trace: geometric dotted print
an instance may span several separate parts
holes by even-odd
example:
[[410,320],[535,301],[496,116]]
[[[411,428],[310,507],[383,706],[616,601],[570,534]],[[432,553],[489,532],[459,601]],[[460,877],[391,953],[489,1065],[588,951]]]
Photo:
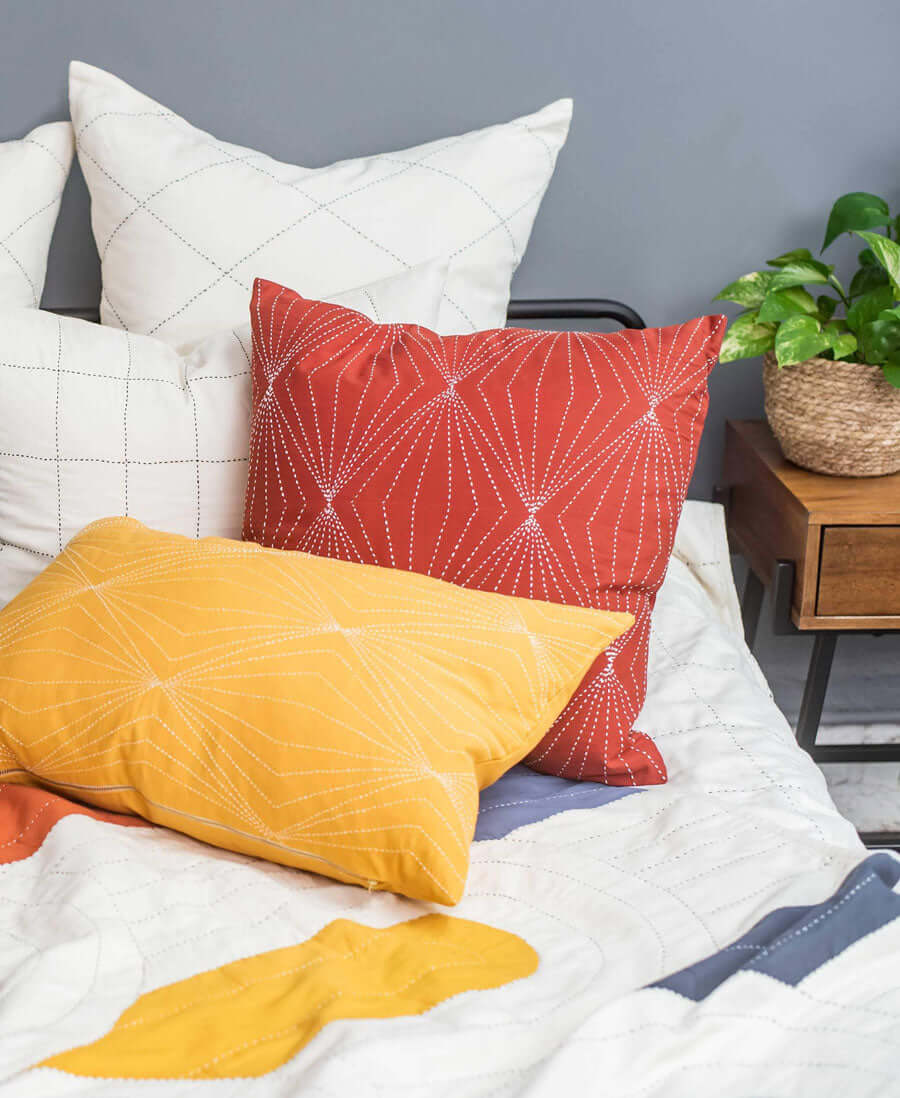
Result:
[[204,535],[237,536],[240,529],[240,503],[246,479],[249,407],[249,329],[238,329],[212,337],[184,359],[162,342],[37,310],[22,310],[3,328],[0,379],[4,405],[0,429],[0,606],[10,600],[62,550],[68,540],[89,522],[114,514],[131,515],[154,527],[196,537]]
[[39,126],[21,140],[0,143],[0,307],[18,306],[34,308],[39,307],[44,285],[48,251],[74,150],[72,127],[67,121]]
[[463,892],[481,788],[496,779],[538,741],[599,651],[631,624],[630,617],[470,591],[420,575],[261,548],[247,543],[156,533],[130,518],[112,518],[89,525],[39,577],[0,613],[0,781],[35,783],[110,811],[134,813],[218,846],[358,884],[443,903],[455,903]]
[[535,332],[512,328],[444,339],[417,325],[378,326],[338,308],[307,300],[259,279],[253,303],[253,408],[244,538],[264,544],[425,573],[460,585],[525,597],[632,613],[637,624],[598,659],[570,703],[527,762],[541,772],[617,785],[655,784],[667,777],[659,751],[633,724],[644,699],[650,610],[665,573],[708,405],[706,378],[716,358],[725,321],[712,316],[669,328],[606,334]]
[[[183,350],[213,332],[243,321],[254,278],[258,274],[296,288],[311,298],[328,299],[350,287],[390,277],[436,257],[449,257],[450,267],[436,328],[441,331],[473,331],[504,323],[510,279],[525,252],[534,219],[568,131],[572,102],[562,99],[532,114],[504,123],[397,151],[340,162],[314,169],[280,162],[260,152],[218,140],[107,72],[73,61],[70,71],[70,102],[80,163],[92,198],[92,224],[102,264],[102,323],[154,336]],[[423,317],[408,313],[403,319],[423,323]]]
[[[240,537],[249,441],[251,337],[249,323],[212,335],[184,356],[160,340],[31,309],[6,315],[0,339],[0,607],[12,597],[61,551],[68,539],[90,522],[111,515],[130,515],[154,528],[191,536]],[[339,296],[341,303],[380,320],[411,315],[436,317],[446,266],[436,262]]]

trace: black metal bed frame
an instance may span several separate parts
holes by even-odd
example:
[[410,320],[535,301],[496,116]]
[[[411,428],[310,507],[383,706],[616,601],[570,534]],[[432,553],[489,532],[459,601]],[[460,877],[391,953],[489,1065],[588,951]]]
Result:
[[[549,319],[570,320],[575,319],[598,320],[611,320],[621,324],[624,328],[641,329],[646,326],[641,316],[629,306],[616,300],[597,298],[544,298],[538,299],[514,299],[510,301],[507,316],[509,320],[545,320]],[[45,310],[61,315],[94,322],[99,321],[99,310],[95,307],[47,307]]]
[[641,329],[646,326],[641,316],[632,308],[618,301],[609,299],[589,298],[577,298],[555,299],[514,299],[510,301],[507,314],[508,320],[587,319],[593,320],[606,319],[616,321],[625,328]]
[[[852,634],[880,635],[900,632],[890,628],[867,630],[800,630],[794,625],[791,612],[795,575],[794,561],[777,560],[771,586],[771,628],[774,635],[812,636],[814,641],[797,722],[796,737],[799,745],[818,763],[900,762],[900,743],[853,743],[817,744],[817,735],[838,637]],[[749,567],[741,603],[745,640],[752,652],[755,643],[765,592],[763,583]],[[860,838],[868,848],[889,848],[900,851],[900,830],[860,831]]]

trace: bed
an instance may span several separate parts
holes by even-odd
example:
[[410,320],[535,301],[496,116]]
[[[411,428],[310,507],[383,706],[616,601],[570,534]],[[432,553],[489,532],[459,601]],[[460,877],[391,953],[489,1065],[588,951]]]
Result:
[[62,814],[41,840],[40,809],[0,837],[3,851],[0,928],[0,1094],[20,1096],[165,1094],[278,1095],[555,1095],[586,1092],[631,1095],[881,1095],[896,1093],[897,1022],[900,1017],[900,859],[888,853],[867,854],[851,825],[836,812],[819,770],[798,747],[742,637],[720,507],[689,501],[683,513],[672,561],[653,615],[649,691],[640,724],[662,744],[670,770],[669,784],[634,790],[565,782],[517,769],[484,792],[468,887],[453,915],[513,932],[537,951],[534,974],[493,989],[465,991],[416,1016],[335,1018],[295,1055],[256,1078],[230,1078],[226,1057],[213,1066],[192,1046],[211,1019],[184,1014],[166,1039],[185,1043],[183,1077],[162,1080],[89,1077],[39,1065],[49,1058],[100,1038],[139,997],[177,981],[308,940],[333,920],[350,919],[376,929],[392,927],[440,909],[226,853],[159,828],[127,827],[77,814]]
[[[0,1036],[0,1098],[180,1096],[354,1098],[504,1098],[606,1093],[637,1098],[882,1096],[895,1093],[900,1007],[900,857],[866,849],[832,803],[821,773],[796,743],[743,639],[720,507],[689,501],[665,567],[693,464],[725,318],[707,316],[665,329],[572,337],[503,330],[509,286],[568,131],[573,103],[564,98],[528,116],[409,149],[309,169],[216,139],[111,74],[76,61],[70,67],[70,113],[45,168],[48,203],[6,293],[0,459],[0,603],[14,602],[0,652]],[[236,780],[255,790],[243,817],[214,820],[223,846],[274,807],[297,816],[254,832],[261,843],[301,834],[291,851],[334,878],[243,855],[146,821],[203,823],[204,802],[166,801],[175,816],[158,817],[142,766],[191,796],[228,753],[221,721],[243,718],[232,700],[203,720],[204,750],[195,750],[166,707],[116,718],[109,738],[160,752],[115,751],[124,773],[98,764],[105,711],[172,686],[170,658],[128,665],[133,589],[110,588],[76,542],[89,531],[100,559],[125,527],[165,540],[167,565],[207,553],[270,561],[279,597],[301,557],[332,573],[368,567],[415,586],[416,612],[444,599],[420,593],[443,577],[456,602],[482,606],[484,641],[463,655],[483,673],[488,649],[519,654],[513,661],[550,722],[578,694],[575,738],[529,756],[545,739],[478,758],[488,765],[528,758],[492,784],[416,753],[438,725],[384,706],[386,741],[416,730],[395,760],[398,783],[383,756],[338,737],[342,707],[313,746],[286,717],[243,723],[261,738],[323,753],[273,764],[249,735]],[[254,519],[256,404],[287,402],[287,436],[346,397],[358,377],[346,429],[334,407],[328,445],[294,467],[322,472],[312,524],[367,511],[351,478],[388,469],[390,486],[373,489],[377,514],[408,464],[417,480],[387,529],[388,557],[348,563],[330,543],[293,544]],[[404,827],[426,837],[424,868],[445,834],[404,817],[370,829],[290,785],[263,788],[263,770],[387,810],[410,802],[467,822],[457,845],[472,860],[454,892],[403,888],[364,859],[365,876],[319,855],[310,837],[323,815],[342,858],[354,849],[423,864]],[[22,308],[21,273],[36,304],[73,137],[88,188],[102,277],[103,326],[94,309],[68,309],[69,320]],[[360,629],[336,611],[311,622],[296,612],[324,602],[325,581],[301,587],[306,603],[241,606],[241,622],[314,638],[341,633],[341,658]],[[508,321],[612,321],[639,330],[642,317],[617,301],[513,301]],[[492,604],[511,595],[590,630],[595,642],[564,692],[547,677],[579,636],[528,628],[529,616]],[[169,620],[179,638],[220,643],[233,607],[204,573],[197,582],[205,617]],[[506,677],[473,675],[480,717],[450,727],[484,740],[526,707],[493,705]],[[431,395],[446,423],[447,469],[430,458],[437,432],[403,435]],[[490,462],[480,443],[449,459],[458,402],[506,462]],[[433,542],[421,560],[409,540],[420,492],[436,499]],[[293,402],[290,365],[318,346],[317,386]],[[144,618],[159,621],[190,598],[157,588],[141,592]],[[467,643],[463,629],[401,650],[411,664]],[[238,648],[211,671],[217,697],[237,694]],[[258,467],[293,487],[293,450],[274,448]],[[269,674],[290,683],[333,682],[328,673],[298,661]],[[544,586],[504,582],[510,560],[529,558]],[[356,369],[364,348],[384,348],[389,331],[391,370]],[[404,664],[396,688],[440,710],[429,693]],[[257,571],[229,584],[249,602],[261,589]],[[9,201],[11,225],[32,225],[33,186],[21,212]],[[79,784],[58,756],[105,777]],[[266,700],[263,676],[247,673],[246,696]],[[307,497],[296,491],[288,526],[299,527]],[[68,602],[89,606],[82,617],[53,619]],[[381,415],[400,390],[399,427]],[[370,680],[358,676],[346,693],[352,706]],[[600,645],[602,611],[619,623]],[[179,769],[179,747],[199,766]],[[641,706],[649,635],[649,689]],[[505,520],[518,525],[488,545]]]

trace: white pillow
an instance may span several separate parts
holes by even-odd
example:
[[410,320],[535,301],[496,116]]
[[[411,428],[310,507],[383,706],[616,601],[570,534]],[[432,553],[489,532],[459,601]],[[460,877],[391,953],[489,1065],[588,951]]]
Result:
[[76,61],[70,67],[70,105],[80,163],[91,194],[93,230],[102,262],[102,323],[156,336],[182,349],[242,318],[255,276],[292,286],[302,286],[306,295],[324,299],[349,287],[391,275],[440,254],[451,259],[437,330],[444,334],[504,326],[511,276],[522,258],[537,210],[568,132],[573,102],[563,99],[530,116],[413,148],[313,169],[280,163],[261,153],[217,140],[109,73]]
[[[0,314],[0,607],[13,597],[62,550],[68,539],[90,521],[112,515],[131,515],[155,529],[192,536],[240,538],[249,446],[251,333],[249,323],[206,339],[185,358],[159,340],[37,310],[17,309]],[[402,322],[415,315],[428,325],[436,321],[446,270],[445,262],[432,262],[387,280],[340,295],[334,300],[382,322]]]
[[38,308],[43,291],[50,241],[55,226],[62,194],[69,172],[74,150],[72,128],[69,121],[41,125],[21,139],[0,143],[0,308],[19,306]]

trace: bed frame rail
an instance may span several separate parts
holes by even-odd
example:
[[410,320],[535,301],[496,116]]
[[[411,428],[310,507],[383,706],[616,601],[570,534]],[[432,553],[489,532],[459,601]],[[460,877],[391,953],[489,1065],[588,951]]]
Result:
[[640,314],[628,305],[612,299],[592,298],[551,298],[547,299],[514,299],[510,301],[507,316],[508,320],[607,319],[617,322],[624,328],[642,329],[646,326]]
[[[543,299],[514,299],[510,301],[507,316],[509,321],[530,320],[612,320],[624,328],[641,329],[646,326],[639,313],[629,306],[616,300],[600,298],[547,298]],[[61,315],[95,322],[99,322],[99,310],[95,307],[51,307],[46,310]]]

